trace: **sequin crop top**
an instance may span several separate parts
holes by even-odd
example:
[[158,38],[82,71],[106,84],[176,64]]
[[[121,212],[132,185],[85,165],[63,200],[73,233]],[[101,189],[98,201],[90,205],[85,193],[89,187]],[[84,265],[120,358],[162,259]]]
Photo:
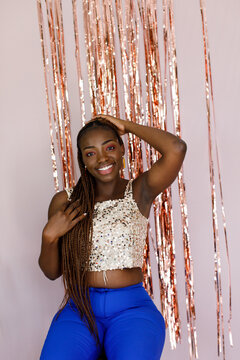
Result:
[[[108,200],[101,202],[96,202],[94,206],[93,221],[93,227],[92,248],[89,261],[89,271],[98,271],[138,267],[142,268],[143,264],[143,253],[146,240],[148,219],[140,213],[138,206],[133,197],[132,190],[132,184],[133,178],[128,182],[123,199]],[[68,199],[73,189],[67,189]]]

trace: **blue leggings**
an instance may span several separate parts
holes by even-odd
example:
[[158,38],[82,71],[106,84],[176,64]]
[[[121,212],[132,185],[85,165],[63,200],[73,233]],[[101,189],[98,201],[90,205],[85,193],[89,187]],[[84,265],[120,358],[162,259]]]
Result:
[[[78,313],[68,304],[60,314],[57,320],[54,321],[56,314],[53,319],[46,338],[41,354],[40,360],[97,360],[101,352],[103,346],[108,360],[159,360],[163,349],[165,338],[165,323],[162,315],[143,286],[143,281],[137,284],[120,288],[103,288],[89,287],[90,299],[96,320],[101,346],[97,346],[95,339],[88,329],[84,321],[80,317]],[[76,308],[71,298],[71,305]]]

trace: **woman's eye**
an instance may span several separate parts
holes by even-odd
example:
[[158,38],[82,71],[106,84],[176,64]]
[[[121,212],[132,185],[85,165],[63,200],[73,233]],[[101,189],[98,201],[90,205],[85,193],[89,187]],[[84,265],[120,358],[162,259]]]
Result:
[[115,146],[113,145],[109,146],[108,145],[107,149],[112,150],[116,149],[115,148]]
[[93,155],[95,153],[92,152],[90,152],[85,155],[88,157],[89,157]]

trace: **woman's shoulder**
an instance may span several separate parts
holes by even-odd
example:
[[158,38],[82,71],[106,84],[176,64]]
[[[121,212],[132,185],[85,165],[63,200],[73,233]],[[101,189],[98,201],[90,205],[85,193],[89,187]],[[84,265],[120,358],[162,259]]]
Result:
[[[67,200],[68,202],[70,198],[66,189],[64,189],[54,194],[52,198],[50,203],[48,212],[49,216],[53,216],[52,215],[63,207],[63,205],[67,203]],[[69,192],[69,189],[68,190]]]
[[59,191],[53,195],[51,202],[59,202],[66,201],[68,198],[68,194],[66,190],[65,189],[60,191]]

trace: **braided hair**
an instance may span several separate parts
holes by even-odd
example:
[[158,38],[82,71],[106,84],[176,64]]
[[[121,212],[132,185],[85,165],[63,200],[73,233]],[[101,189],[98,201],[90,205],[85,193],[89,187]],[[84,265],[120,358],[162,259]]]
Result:
[[95,199],[95,179],[85,168],[80,147],[81,138],[86,135],[89,130],[97,128],[111,130],[115,135],[120,145],[124,144],[115,125],[103,118],[99,117],[92,121],[87,123],[79,132],[77,138],[78,162],[81,175],[71,195],[70,202],[71,203],[79,199],[82,206],[82,212],[86,212],[87,216],[76,224],[72,229],[59,239],[60,253],[65,294],[58,313],[56,319],[67,304],[71,298],[74,302],[81,318],[84,320],[89,330],[94,337],[97,345],[100,344],[99,336],[95,318],[90,301],[89,291],[89,287],[86,280],[92,243],[93,221],[93,215]]

